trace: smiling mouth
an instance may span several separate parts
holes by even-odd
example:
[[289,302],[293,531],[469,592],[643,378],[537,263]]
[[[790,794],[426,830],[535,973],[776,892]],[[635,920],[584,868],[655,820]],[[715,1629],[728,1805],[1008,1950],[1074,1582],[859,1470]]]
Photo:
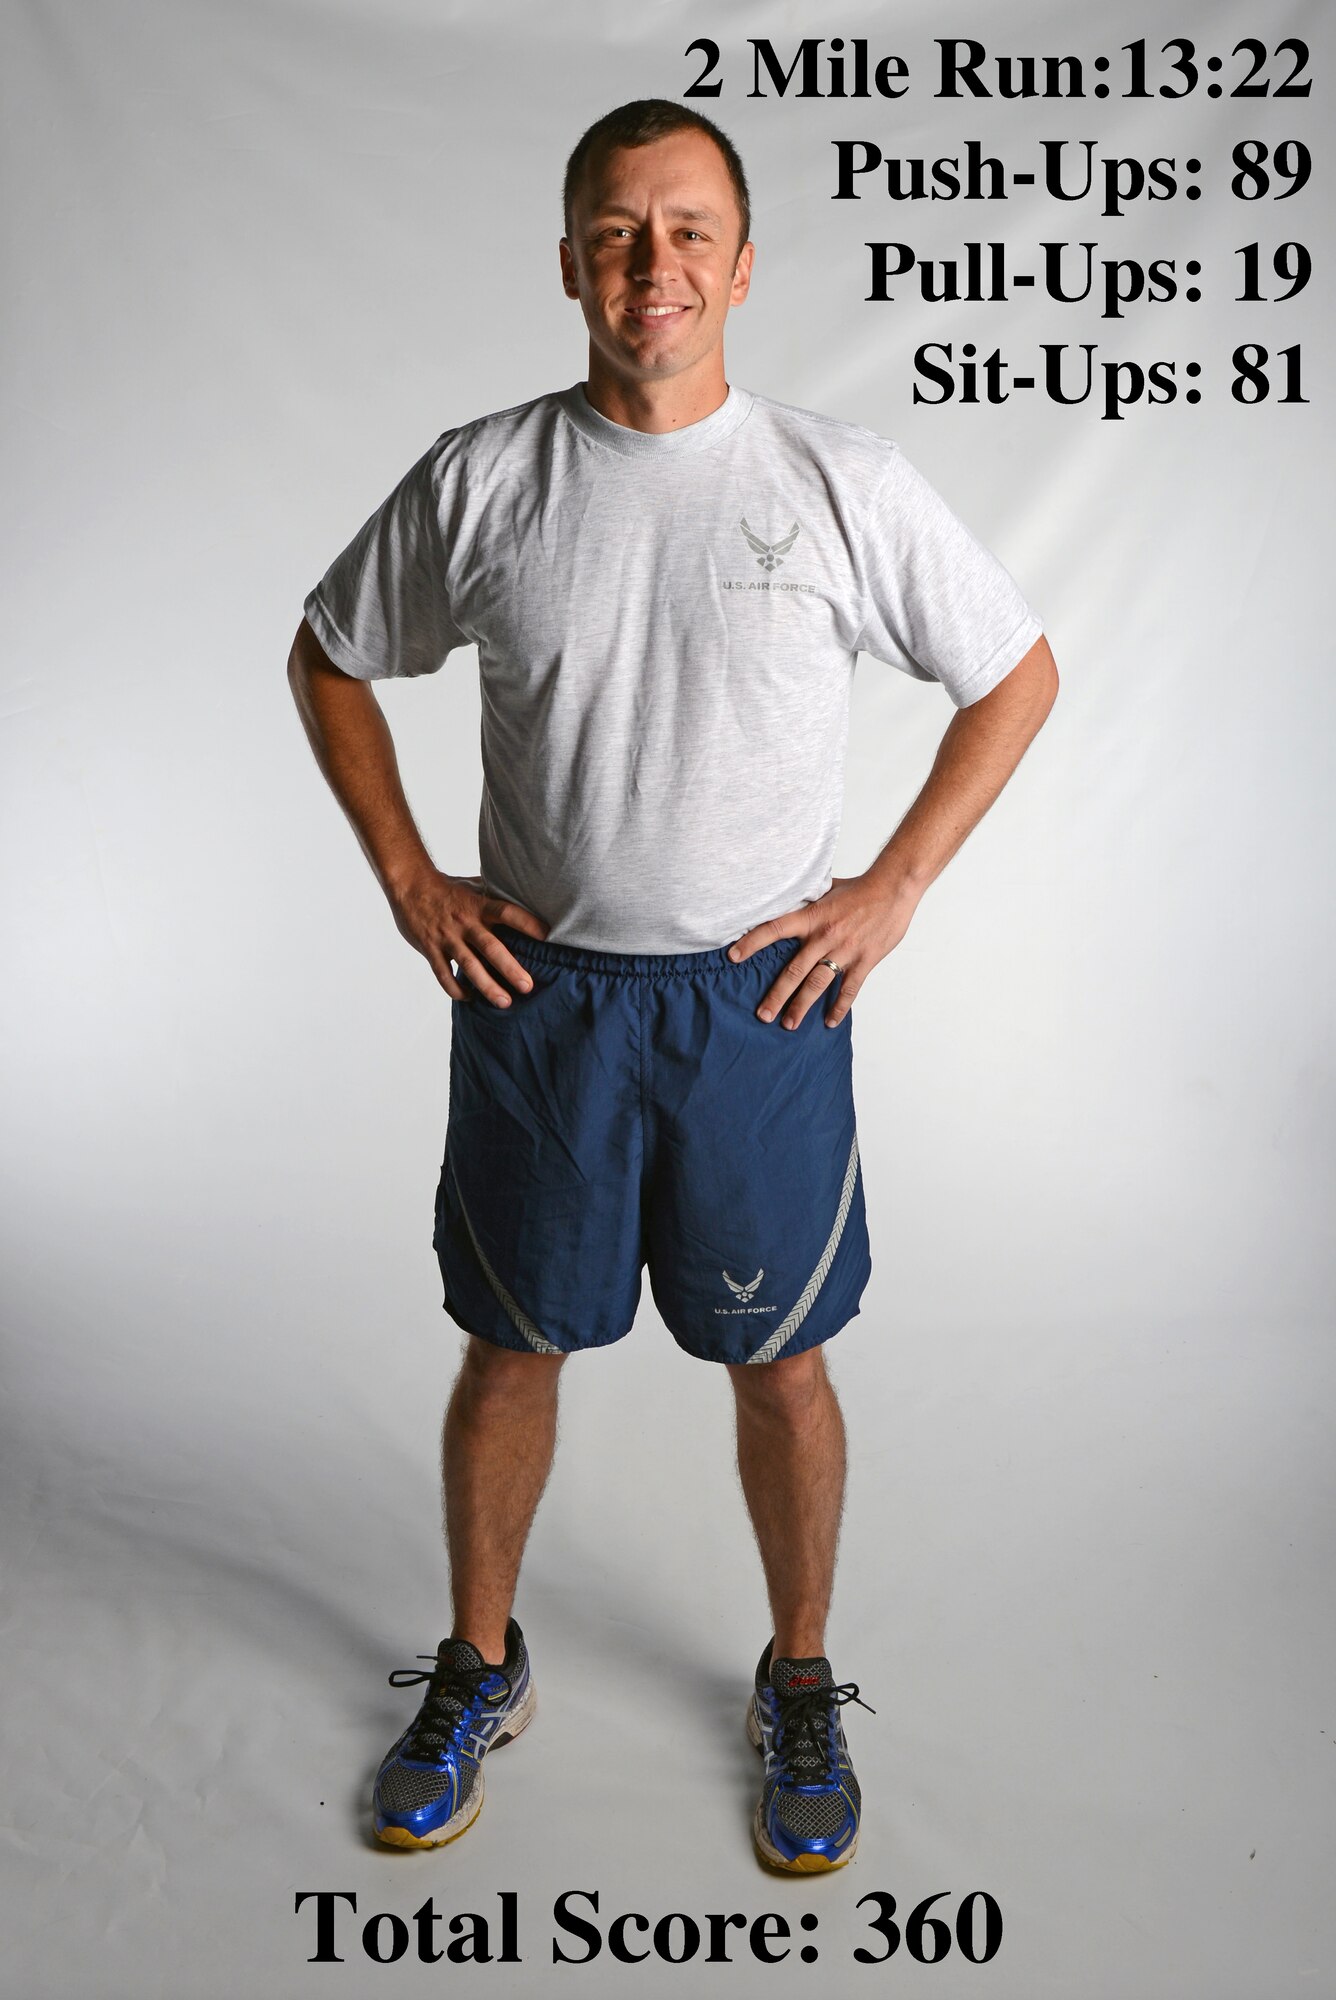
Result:
[[634,306],[626,309],[628,316],[643,320],[653,320],[676,316],[689,309],[683,304],[674,305]]

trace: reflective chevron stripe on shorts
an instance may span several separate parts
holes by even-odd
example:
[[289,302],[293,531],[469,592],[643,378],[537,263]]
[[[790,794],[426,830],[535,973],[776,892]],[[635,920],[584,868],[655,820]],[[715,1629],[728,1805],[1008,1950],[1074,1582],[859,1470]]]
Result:
[[855,1129],[834,1224],[820,1258],[800,1297],[786,1318],[773,1332],[758,1351],[749,1357],[749,1364],[771,1362],[801,1325],[815,1301],[836,1254],[851,1205],[858,1171],[858,1143]]
[[463,1201],[462,1195],[451,1161],[450,1172],[459,1204],[476,1255],[491,1288],[517,1330],[533,1350],[540,1353],[556,1354],[564,1351],[546,1340],[530,1317],[525,1313],[499,1279],[482,1249]]

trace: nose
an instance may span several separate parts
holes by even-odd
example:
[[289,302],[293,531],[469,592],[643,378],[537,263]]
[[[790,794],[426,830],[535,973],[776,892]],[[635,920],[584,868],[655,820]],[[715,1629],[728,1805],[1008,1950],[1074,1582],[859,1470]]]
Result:
[[671,239],[667,230],[655,221],[649,219],[636,235],[630,269],[632,276],[641,282],[650,283],[660,282],[672,269]]

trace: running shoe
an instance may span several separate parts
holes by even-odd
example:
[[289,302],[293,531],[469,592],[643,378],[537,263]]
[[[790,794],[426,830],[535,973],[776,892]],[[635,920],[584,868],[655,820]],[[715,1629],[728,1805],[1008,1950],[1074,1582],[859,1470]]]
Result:
[[485,1795],[481,1763],[486,1752],[518,1736],[532,1718],[536,1703],[526,1646],[519,1625],[512,1618],[507,1625],[505,1658],[499,1667],[487,1664],[475,1646],[463,1639],[443,1640],[435,1656],[417,1656],[430,1662],[426,1671],[401,1669],[388,1676],[391,1686],[406,1687],[425,1682],[428,1688],[416,1717],[388,1752],[376,1778],[373,1808],[375,1834],[382,1841],[398,1847],[421,1848],[443,1845],[464,1833],[480,1813]]
[[747,1714],[749,1740],[765,1755],[765,1776],[753,1823],[753,1838],[759,1857],[773,1867],[792,1872],[813,1872],[845,1866],[857,1848],[862,1795],[849,1757],[840,1711],[848,1701],[861,1701],[856,1683],[836,1686],[828,1659],[772,1659],[773,1639],[761,1657]]

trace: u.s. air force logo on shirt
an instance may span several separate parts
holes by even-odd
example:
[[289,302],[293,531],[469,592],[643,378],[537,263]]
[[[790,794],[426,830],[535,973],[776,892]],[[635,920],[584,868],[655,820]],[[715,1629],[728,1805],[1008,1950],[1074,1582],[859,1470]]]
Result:
[[767,543],[750,529],[744,516],[738,524],[748,544],[755,553],[758,565],[768,571],[772,571],[783,562],[785,555],[791,550],[801,531],[799,524],[795,521],[787,535],[777,542]]
[[795,519],[787,532],[772,541],[755,531],[743,515],[738,522],[738,529],[755,558],[756,566],[766,573],[763,578],[721,579],[721,589],[733,591],[816,592],[815,584],[792,578],[771,581],[772,573],[782,567],[802,532],[800,523]]

